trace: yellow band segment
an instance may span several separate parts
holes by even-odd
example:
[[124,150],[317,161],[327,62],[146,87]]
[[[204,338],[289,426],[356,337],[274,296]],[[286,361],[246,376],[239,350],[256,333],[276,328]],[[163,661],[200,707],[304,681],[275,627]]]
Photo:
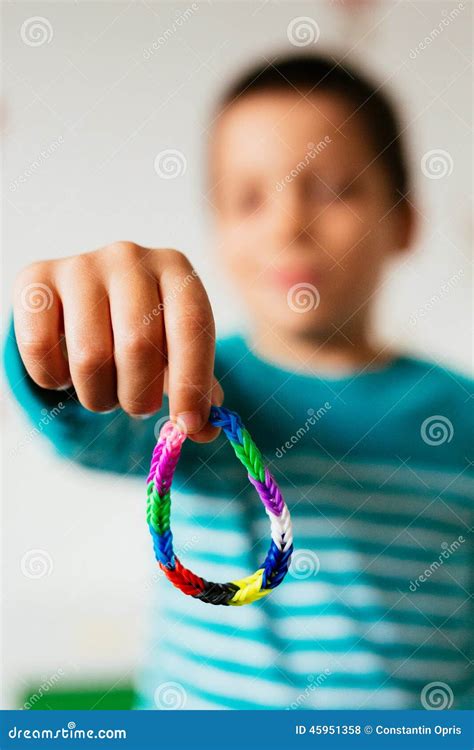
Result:
[[251,575],[239,580],[233,581],[231,582],[239,587],[239,589],[228,603],[229,605],[238,606],[251,603],[271,593],[272,589],[261,589],[264,569],[260,569]]

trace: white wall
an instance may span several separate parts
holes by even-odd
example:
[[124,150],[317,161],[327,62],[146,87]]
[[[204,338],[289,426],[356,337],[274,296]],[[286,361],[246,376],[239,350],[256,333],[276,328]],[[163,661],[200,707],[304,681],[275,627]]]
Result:
[[[471,173],[470,4],[435,0],[378,4],[357,17],[350,14],[353,1],[161,3],[45,2],[3,4],[4,44],[4,234],[5,312],[9,307],[9,290],[16,271],[33,260],[87,251],[115,239],[132,239],[145,245],[178,247],[189,253],[211,294],[220,334],[236,327],[240,316],[237,304],[229,307],[225,280],[215,274],[209,257],[210,235],[203,185],[203,151],[209,107],[230,73],[249,61],[288,47],[288,22],[301,15],[316,20],[320,34],[316,47],[358,62],[395,91],[403,106],[419,190],[422,231],[417,252],[393,271],[382,292],[381,315],[383,334],[416,351],[468,370],[472,363],[471,268]],[[6,427],[3,518],[4,550],[4,706],[10,706],[27,676],[33,674],[40,683],[61,669],[65,679],[109,673],[119,679],[133,667],[140,655],[143,609],[153,568],[151,549],[143,529],[143,482],[127,479],[114,480],[59,462],[39,437],[17,450],[30,430],[9,398],[2,404]],[[155,154],[166,148],[179,149],[188,161],[185,174],[173,180],[160,180],[154,169]],[[45,549],[52,561],[52,574],[34,580],[22,574],[20,563],[26,550]],[[433,149],[442,149],[449,173],[435,180],[422,173],[419,159]],[[47,18],[50,41],[33,47],[24,22],[35,15]],[[418,47],[429,36],[425,50]]]

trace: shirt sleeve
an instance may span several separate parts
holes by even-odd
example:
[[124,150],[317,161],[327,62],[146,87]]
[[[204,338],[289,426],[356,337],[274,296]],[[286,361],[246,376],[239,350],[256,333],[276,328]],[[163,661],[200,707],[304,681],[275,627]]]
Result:
[[146,475],[150,456],[155,442],[155,429],[157,424],[168,412],[168,404],[166,396],[159,412],[151,418],[143,420],[131,418],[121,409],[106,415],[90,412],[79,403],[74,388],[62,391],[47,390],[36,385],[29,376],[20,357],[12,320],[4,344],[3,359],[8,385],[31,425],[31,430],[24,435],[27,442],[34,435],[41,434],[51,442],[56,452],[65,458],[92,468],[123,474],[135,474]]

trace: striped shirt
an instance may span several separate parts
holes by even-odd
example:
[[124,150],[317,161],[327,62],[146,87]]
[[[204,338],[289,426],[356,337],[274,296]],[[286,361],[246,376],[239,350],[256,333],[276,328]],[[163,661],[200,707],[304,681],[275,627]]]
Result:
[[[441,698],[447,708],[473,708],[473,530],[474,480],[472,447],[473,383],[467,378],[434,364],[401,355],[385,369],[334,379],[287,371],[257,357],[240,335],[218,341],[215,371],[225,390],[225,406],[239,412],[281,488],[292,517],[295,551],[288,576],[271,595],[247,607],[213,607],[180,593],[160,574],[152,587],[148,662],[140,672],[138,708],[237,709],[385,709],[423,708]],[[261,566],[270,543],[269,523],[258,497],[223,435],[208,445],[185,442],[172,489],[172,527],[176,554],[186,566],[208,580],[225,581],[243,578]],[[143,473],[154,442],[154,419],[138,423],[123,414],[93,415],[74,403],[74,418],[55,418],[47,432],[62,453],[87,465],[125,473]],[[30,414],[59,397],[24,381],[14,340],[7,347],[7,373],[18,398]]]

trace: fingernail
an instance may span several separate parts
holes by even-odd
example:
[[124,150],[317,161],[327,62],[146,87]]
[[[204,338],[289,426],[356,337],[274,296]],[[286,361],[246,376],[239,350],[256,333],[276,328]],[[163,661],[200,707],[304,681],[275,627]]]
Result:
[[191,434],[200,431],[203,425],[203,420],[200,414],[196,412],[185,412],[178,414],[178,420],[181,420],[185,427],[187,433]]
[[153,416],[154,416],[155,412],[151,412],[151,413],[140,415],[130,415],[133,419],[142,420],[148,419]]
[[115,412],[120,409],[120,405],[117,404],[117,405],[111,408],[112,409],[105,410],[100,412],[101,414],[106,415]]
[[211,395],[211,401],[212,405],[219,406],[223,405],[224,397],[224,393],[222,388],[218,382],[216,382],[213,387]]
[[71,388],[73,384],[72,385],[72,380],[69,380],[68,382],[58,387],[54,388],[55,391],[63,391],[67,390]]

